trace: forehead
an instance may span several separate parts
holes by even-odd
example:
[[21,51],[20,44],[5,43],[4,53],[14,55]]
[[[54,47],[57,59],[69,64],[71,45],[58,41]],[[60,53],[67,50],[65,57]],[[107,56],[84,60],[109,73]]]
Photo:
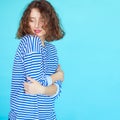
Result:
[[42,18],[42,16],[40,12],[37,8],[34,8],[31,10],[30,17],[37,18]]

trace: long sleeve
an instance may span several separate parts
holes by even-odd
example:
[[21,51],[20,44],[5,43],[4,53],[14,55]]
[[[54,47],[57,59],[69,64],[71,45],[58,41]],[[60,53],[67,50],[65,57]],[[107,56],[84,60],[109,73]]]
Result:
[[[47,71],[50,66],[49,67],[50,62],[53,64],[53,68],[52,66],[51,71],[53,70],[54,72],[52,74],[57,70],[55,69],[54,68],[55,65],[54,65],[56,61],[56,57],[54,57],[58,54],[57,53],[55,47],[50,45],[49,45],[48,49],[49,47],[48,51],[46,52],[46,49],[42,47],[41,41],[38,36],[34,36],[28,35],[30,36],[26,36],[22,38],[24,54],[23,59],[24,66],[24,70],[26,77],[28,76],[32,78],[33,78],[39,82],[44,86],[48,86],[52,84],[49,84],[48,78],[47,80],[48,75],[46,75],[48,71]],[[61,90],[61,82],[59,81],[55,82],[57,83],[53,83],[57,86],[57,90],[55,95],[52,96],[56,96],[60,94]],[[51,57],[54,58],[54,64],[53,61],[51,59]],[[47,60],[49,60],[51,61],[47,64]],[[50,53],[47,56],[47,52]],[[54,54],[55,56],[53,56]],[[50,56],[50,59],[49,58]],[[57,66],[56,67],[57,69]]]
[[59,95],[60,89],[59,85],[61,84],[55,83],[57,87],[58,85],[58,90],[55,96],[48,96],[39,94],[37,95],[33,95],[25,94],[24,90],[24,86],[23,84],[26,79],[27,81],[26,77],[29,76],[35,79],[39,82],[44,86],[48,86],[48,82],[46,78],[46,76],[50,76],[50,75],[55,73],[58,66],[58,62],[57,57],[55,50],[55,49],[52,44],[46,42],[46,46],[44,49],[41,43],[41,41],[39,37],[30,35],[25,35],[21,40],[16,53],[14,61],[12,76],[12,80],[11,97],[11,103],[10,101],[11,110],[9,116],[10,119],[17,119],[21,120],[26,119],[36,120],[41,119],[51,119],[51,116],[55,116],[54,109],[54,105],[56,97]]
[[35,52],[31,52],[31,53],[25,55],[24,58],[24,65],[26,77],[28,76],[35,79],[36,80],[42,83],[43,83],[44,79],[44,75],[42,62],[42,58],[40,53]]
[[45,84],[46,79],[43,66],[42,50],[41,41],[37,36],[33,36],[29,35],[28,37],[28,35],[24,37],[23,36],[22,41],[24,53],[23,59],[24,67],[24,71],[26,75],[26,77],[28,76],[32,78],[33,78],[39,82],[43,85],[47,85]]

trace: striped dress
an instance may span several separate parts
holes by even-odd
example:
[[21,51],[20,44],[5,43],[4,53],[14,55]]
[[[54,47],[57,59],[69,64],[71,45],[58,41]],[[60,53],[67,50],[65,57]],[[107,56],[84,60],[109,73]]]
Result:
[[11,93],[10,104],[10,108],[9,119],[12,120],[56,120],[55,109],[54,111],[55,100],[60,93],[61,89],[61,83],[62,82],[58,81],[54,83],[57,87],[57,91],[55,95],[51,96],[43,95],[39,94],[35,95],[26,94],[24,91],[24,87],[23,83],[28,80],[25,78],[28,76],[29,76],[35,79],[39,82],[44,86],[48,86],[48,82],[46,78],[46,76],[50,76],[50,75],[55,73],[58,66],[58,61],[57,54],[55,46],[47,42],[45,42],[45,46],[42,46],[41,41],[38,36],[26,35],[21,40],[16,53],[13,67],[12,80]]

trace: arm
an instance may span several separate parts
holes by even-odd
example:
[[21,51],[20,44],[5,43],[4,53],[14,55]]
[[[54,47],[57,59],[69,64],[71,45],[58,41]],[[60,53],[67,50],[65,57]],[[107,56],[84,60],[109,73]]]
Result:
[[[24,83],[25,91],[26,93],[35,94],[40,94],[53,95],[58,90],[57,87],[58,87],[57,82],[56,85],[52,85],[48,87],[45,87],[40,84],[41,82],[39,81],[44,81],[45,76],[42,64],[42,57],[41,52],[38,48],[40,47],[38,47],[40,44],[40,39],[37,38],[39,37],[33,37],[33,35],[31,39],[31,36],[26,36],[28,37],[24,39],[30,39],[25,41],[27,42],[23,44],[25,44],[24,50],[25,48],[26,54],[24,55],[23,62],[24,60],[24,65],[26,77],[28,76],[34,79],[35,80],[37,81],[35,82],[31,82],[31,83],[27,81],[27,82]],[[59,80],[58,77],[60,73],[59,71],[57,75],[52,76],[53,80],[54,83],[57,80]],[[36,46],[33,46],[34,45]],[[47,91],[48,90],[50,91]]]
[[30,82],[29,83],[27,82],[24,83],[24,88],[26,93],[29,94],[42,94],[50,96],[54,96],[59,93],[60,93],[61,89],[61,81],[59,81],[57,80],[62,79],[63,82],[64,76],[63,71],[61,69],[57,69],[57,72],[55,74],[51,75],[52,77],[50,78],[53,78],[52,81],[54,80],[54,83],[51,85],[47,86],[43,86],[38,82],[34,79],[30,77],[27,77],[27,78]]
[[52,76],[47,76],[47,79],[46,77],[48,84],[48,86],[51,85],[59,80],[62,82],[63,82],[64,78],[64,73],[59,64],[58,67],[56,71],[57,72],[51,75]]
[[59,80],[63,82],[64,78],[64,73],[59,64],[56,72],[56,73],[51,75],[50,78],[51,76],[52,82],[53,83]]
[[31,83],[25,82],[24,84],[24,88],[26,93],[29,94],[35,95],[36,94],[41,94],[45,95],[52,96],[58,93],[58,90],[56,90],[60,88],[56,85],[54,84],[53,84],[49,86],[42,86],[39,82],[32,78],[28,77],[27,78],[30,82]]
[[43,94],[50,96],[55,96],[58,92],[58,88],[59,90],[58,86],[57,86],[54,84],[51,85],[46,87],[44,87],[44,93]]

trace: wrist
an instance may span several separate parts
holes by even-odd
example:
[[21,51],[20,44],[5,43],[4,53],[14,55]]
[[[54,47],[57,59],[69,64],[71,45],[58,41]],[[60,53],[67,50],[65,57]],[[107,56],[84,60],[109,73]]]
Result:
[[41,89],[39,89],[39,94],[45,94],[45,86],[41,86]]
[[52,83],[57,82],[55,81],[59,80],[59,76],[57,71],[56,73],[55,73],[50,76],[52,80]]

